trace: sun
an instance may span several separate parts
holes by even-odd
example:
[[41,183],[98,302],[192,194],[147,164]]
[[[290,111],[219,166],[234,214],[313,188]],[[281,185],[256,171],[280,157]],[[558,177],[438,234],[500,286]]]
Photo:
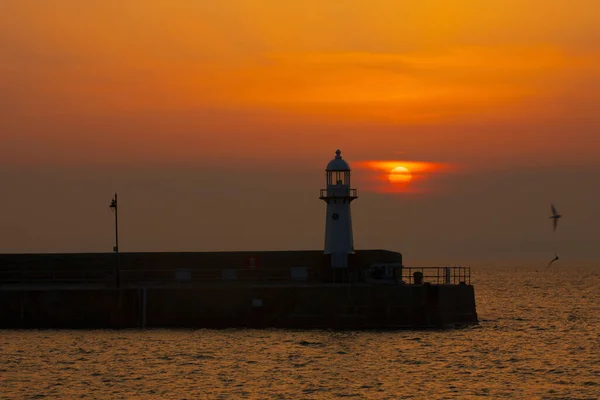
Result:
[[390,182],[396,184],[405,184],[409,183],[412,179],[412,175],[409,169],[403,166],[397,166],[391,171],[388,177]]

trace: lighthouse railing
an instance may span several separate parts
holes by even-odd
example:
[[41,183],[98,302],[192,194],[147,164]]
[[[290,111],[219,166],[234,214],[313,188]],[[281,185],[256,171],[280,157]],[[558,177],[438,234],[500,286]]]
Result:
[[357,193],[357,189],[345,188],[333,188],[329,189],[320,189],[320,198],[324,199],[328,198],[337,197],[345,197],[356,198],[358,197]]

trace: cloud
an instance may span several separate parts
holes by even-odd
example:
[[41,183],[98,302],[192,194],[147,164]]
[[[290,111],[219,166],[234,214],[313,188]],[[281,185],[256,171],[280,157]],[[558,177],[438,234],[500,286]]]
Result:
[[521,112],[523,105],[535,99],[543,99],[556,89],[557,81],[548,87],[548,82],[565,70],[581,64],[580,60],[571,59],[560,50],[550,47],[514,47],[492,48],[480,46],[451,48],[443,51],[421,53],[317,52],[269,54],[262,61],[214,72],[214,82],[225,82],[217,100],[239,106],[262,107],[321,118],[382,121],[394,123],[429,123],[443,121],[485,119],[500,114],[507,109],[515,113]]

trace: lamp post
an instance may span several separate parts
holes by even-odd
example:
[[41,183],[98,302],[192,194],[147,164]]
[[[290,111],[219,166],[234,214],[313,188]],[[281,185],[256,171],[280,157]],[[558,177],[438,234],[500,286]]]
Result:
[[119,257],[118,233],[118,210],[117,193],[115,193],[114,197],[111,201],[110,206],[111,211],[113,211],[115,215],[115,246],[112,248],[116,255],[116,285],[118,289],[120,286],[120,280]]

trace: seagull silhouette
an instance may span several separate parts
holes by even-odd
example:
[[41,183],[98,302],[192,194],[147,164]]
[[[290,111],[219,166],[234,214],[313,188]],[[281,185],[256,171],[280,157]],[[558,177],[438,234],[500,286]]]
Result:
[[563,216],[559,214],[558,213],[553,204],[551,204],[551,208],[552,216],[549,217],[549,219],[553,219],[553,230],[556,231],[558,220],[559,219]]

